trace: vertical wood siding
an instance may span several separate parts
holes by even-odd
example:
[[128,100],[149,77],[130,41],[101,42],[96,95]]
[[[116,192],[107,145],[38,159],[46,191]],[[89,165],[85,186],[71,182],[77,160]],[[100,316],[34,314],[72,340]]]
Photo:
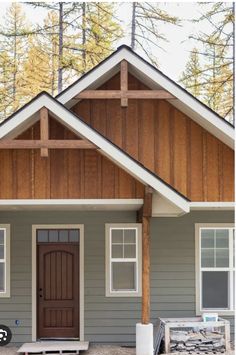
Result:
[[[149,169],[154,172],[173,187],[193,201],[234,201],[234,152],[223,143],[217,139],[165,100],[135,100],[130,99],[127,108],[122,108],[119,100],[83,100],[73,107],[73,111],[88,123],[140,162]],[[119,89],[119,74],[118,74],[100,88],[102,89]],[[148,89],[141,83],[129,74],[129,89]]]
[[[0,150],[0,199],[73,199],[80,198],[84,199],[121,198],[142,198],[144,194],[144,186],[139,182],[95,150],[51,149],[48,158],[42,158],[40,155],[40,150]],[[76,139],[75,135],[53,119],[50,119],[50,139]],[[39,139],[39,124],[37,124],[17,138],[21,139]]]

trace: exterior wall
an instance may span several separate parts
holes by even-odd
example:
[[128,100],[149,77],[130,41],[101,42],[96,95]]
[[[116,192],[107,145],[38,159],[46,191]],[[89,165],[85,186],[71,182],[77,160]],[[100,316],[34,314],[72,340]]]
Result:
[[[234,201],[234,153],[231,149],[173,106],[167,100],[129,99],[127,108],[122,108],[120,100],[110,99],[108,100],[82,100],[73,107],[73,111],[77,114],[86,122],[152,171],[192,201]],[[100,88],[104,90],[114,90],[120,88],[120,75],[117,74]],[[129,75],[129,90],[149,89],[131,75]]]
[[[195,291],[195,223],[234,223],[234,212],[205,211],[203,212],[193,212],[177,218],[153,218],[151,225],[151,299],[152,319],[153,323],[157,317],[189,317],[196,316]],[[233,317],[226,317],[222,317],[231,321],[231,332],[234,333],[234,326]]]
[[[49,156],[46,158],[40,156],[40,150],[20,149],[22,150],[0,150],[0,199],[74,199],[143,198],[144,192],[144,186],[130,175],[103,156],[97,150],[91,149],[55,149],[49,150]],[[50,139],[77,139],[79,138],[52,118],[50,120]],[[22,139],[39,139],[39,123],[37,123],[18,138]]]
[[[13,332],[13,343],[20,343],[31,340],[31,242],[32,224],[84,224],[85,256],[85,339],[94,342],[134,343],[135,337],[135,324],[140,321],[141,311],[141,298],[105,298],[105,223],[131,223],[136,222],[136,212],[17,212],[0,212],[0,223],[11,223],[11,299],[0,299],[0,311],[1,323],[9,325]],[[203,222],[233,222],[233,212],[194,212],[182,217],[170,218],[153,218],[151,225],[151,301],[152,319],[154,323],[157,317],[182,317],[195,315],[195,295],[194,224]],[[20,320],[20,326],[15,326],[15,319]]]

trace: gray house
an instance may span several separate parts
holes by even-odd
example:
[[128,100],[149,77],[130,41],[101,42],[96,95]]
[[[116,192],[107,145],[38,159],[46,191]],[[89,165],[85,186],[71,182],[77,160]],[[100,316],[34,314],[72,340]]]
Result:
[[13,333],[12,344],[36,341],[40,339],[76,339],[97,343],[134,344],[136,332],[146,339],[147,354],[153,344],[152,327],[158,317],[192,317],[207,312],[214,312],[231,321],[233,329],[235,270],[234,254],[234,127],[132,51],[129,47],[121,46],[114,53],[55,98],[43,92],[6,120],[0,126],[0,307],[1,323],[10,327]]

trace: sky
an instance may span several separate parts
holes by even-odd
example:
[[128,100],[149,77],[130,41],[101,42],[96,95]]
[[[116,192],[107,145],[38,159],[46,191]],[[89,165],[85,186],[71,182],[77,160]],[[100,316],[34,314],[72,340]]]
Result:
[[[184,69],[189,56],[190,52],[196,43],[195,41],[189,39],[190,34],[196,34],[199,30],[199,25],[190,21],[193,18],[197,18],[200,16],[201,10],[199,6],[196,2],[180,2],[170,1],[168,2],[159,2],[163,9],[164,9],[171,15],[179,17],[183,20],[181,26],[175,26],[167,24],[160,24],[160,31],[165,34],[168,39],[168,43],[162,43],[163,50],[153,47],[153,51],[157,59],[159,65],[159,69],[174,80],[178,81],[181,74]],[[118,16],[122,19],[124,32],[126,34],[117,45],[125,44],[130,45],[130,40],[128,34],[128,25],[131,19],[131,6],[130,2],[122,2],[122,4],[118,10]],[[42,21],[45,15],[44,9],[33,9],[30,5],[23,4],[23,7],[29,20],[31,21],[36,18],[38,22]],[[2,21],[6,10],[10,3],[11,2],[3,2],[0,0],[0,22]],[[206,24],[200,29],[204,32],[210,31]]]

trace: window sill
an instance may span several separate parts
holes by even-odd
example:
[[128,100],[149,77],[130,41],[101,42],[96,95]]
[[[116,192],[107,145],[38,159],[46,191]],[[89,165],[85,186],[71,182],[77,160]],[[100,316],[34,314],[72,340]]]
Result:
[[112,293],[108,292],[106,293],[106,297],[137,297],[135,298],[139,297],[143,297],[142,296],[141,292],[132,292],[134,293],[128,292],[116,292]]
[[0,298],[10,298],[10,292],[0,292]]
[[216,313],[220,316],[234,316],[235,314],[235,312],[231,310],[216,310],[210,309],[212,310],[207,310],[196,312],[196,315],[199,316],[203,315],[205,313]]

